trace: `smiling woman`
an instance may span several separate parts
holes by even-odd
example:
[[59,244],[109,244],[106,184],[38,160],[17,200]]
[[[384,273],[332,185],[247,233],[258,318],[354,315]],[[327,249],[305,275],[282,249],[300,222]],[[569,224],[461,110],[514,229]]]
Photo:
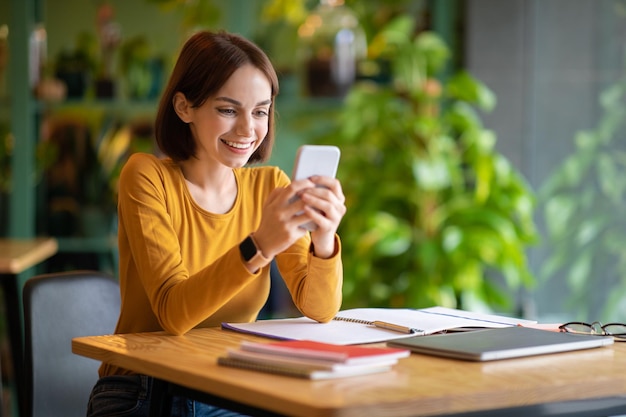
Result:
[[[116,334],[164,330],[177,336],[197,327],[216,326],[223,322],[249,322],[255,320],[268,299],[270,283],[270,262],[274,259],[295,304],[304,315],[321,323],[332,319],[341,306],[343,273],[339,238],[336,231],[346,210],[340,184],[337,179],[321,176],[290,182],[289,177],[277,167],[248,165],[269,159],[274,139],[274,100],[278,92],[276,73],[264,52],[243,37],[226,33],[198,32],[184,45],[159,105],[155,127],[156,141],[165,158],[142,153],[133,154],[123,168],[119,180],[118,216],[119,272],[121,290],[124,295]],[[134,409],[130,416],[145,416],[150,399],[152,379],[105,363],[90,400],[88,416],[111,416]],[[172,416],[187,416],[186,409],[195,410],[195,416],[215,415],[225,411],[178,396],[172,403]],[[312,221],[318,226],[312,233],[299,226]]]

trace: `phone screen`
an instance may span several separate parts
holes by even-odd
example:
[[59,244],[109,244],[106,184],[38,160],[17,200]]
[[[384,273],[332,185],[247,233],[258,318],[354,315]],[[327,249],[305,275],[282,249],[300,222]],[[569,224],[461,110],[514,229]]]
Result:
[[304,179],[314,175],[319,175],[332,177],[336,176],[340,155],[339,147],[326,145],[303,145],[298,150],[296,157],[292,178],[294,180]]

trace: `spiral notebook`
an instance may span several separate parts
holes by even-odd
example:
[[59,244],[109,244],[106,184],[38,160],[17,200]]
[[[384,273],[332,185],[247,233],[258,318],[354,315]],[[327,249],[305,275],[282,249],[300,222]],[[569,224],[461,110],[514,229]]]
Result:
[[496,315],[479,313],[442,307],[432,307],[423,309],[362,308],[343,310],[336,315],[335,319],[327,323],[320,323],[307,317],[261,320],[250,323],[222,323],[222,328],[255,335],[286,340],[310,340],[338,344],[354,344],[384,342],[392,339],[412,337],[418,335],[427,335],[445,330],[461,328],[492,328],[531,324],[537,322]]

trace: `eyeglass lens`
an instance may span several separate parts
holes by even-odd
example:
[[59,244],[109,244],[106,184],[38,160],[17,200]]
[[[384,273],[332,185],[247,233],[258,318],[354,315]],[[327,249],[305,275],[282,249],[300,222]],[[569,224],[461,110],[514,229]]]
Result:
[[611,335],[615,337],[626,338],[626,326],[625,324],[617,323],[609,323],[609,324],[602,326],[602,329],[607,333],[605,334]]
[[575,323],[568,323],[562,326],[561,326],[565,331],[573,333],[577,333],[595,335],[603,335],[604,333],[601,327],[595,323],[590,324],[586,323],[581,323],[577,322]]

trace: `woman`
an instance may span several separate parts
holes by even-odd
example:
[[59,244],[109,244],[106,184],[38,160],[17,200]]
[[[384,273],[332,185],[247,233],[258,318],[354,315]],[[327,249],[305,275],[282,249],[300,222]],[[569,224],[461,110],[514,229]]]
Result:
[[[346,209],[340,183],[330,177],[315,177],[290,183],[288,176],[277,167],[247,167],[268,160],[274,139],[274,101],[278,91],[277,76],[267,56],[254,44],[239,36],[222,32],[201,32],[192,36],[184,45],[160,102],[155,127],[157,144],[166,157],[162,159],[146,154],[134,154],[125,165],[119,179],[118,228],[122,305],[116,333],[146,332],[163,330],[179,336],[196,327],[219,326],[221,322],[253,322],[268,298],[270,262],[274,257],[296,306],[304,315],[321,322],[330,321],[341,306],[342,267],[337,229]],[[91,395],[88,416],[147,416],[152,382],[150,378],[104,363],[100,369],[100,378]],[[191,416],[226,415],[223,410],[181,398],[174,398],[172,416]],[[299,226],[311,221],[317,225],[316,231],[309,232]]]

